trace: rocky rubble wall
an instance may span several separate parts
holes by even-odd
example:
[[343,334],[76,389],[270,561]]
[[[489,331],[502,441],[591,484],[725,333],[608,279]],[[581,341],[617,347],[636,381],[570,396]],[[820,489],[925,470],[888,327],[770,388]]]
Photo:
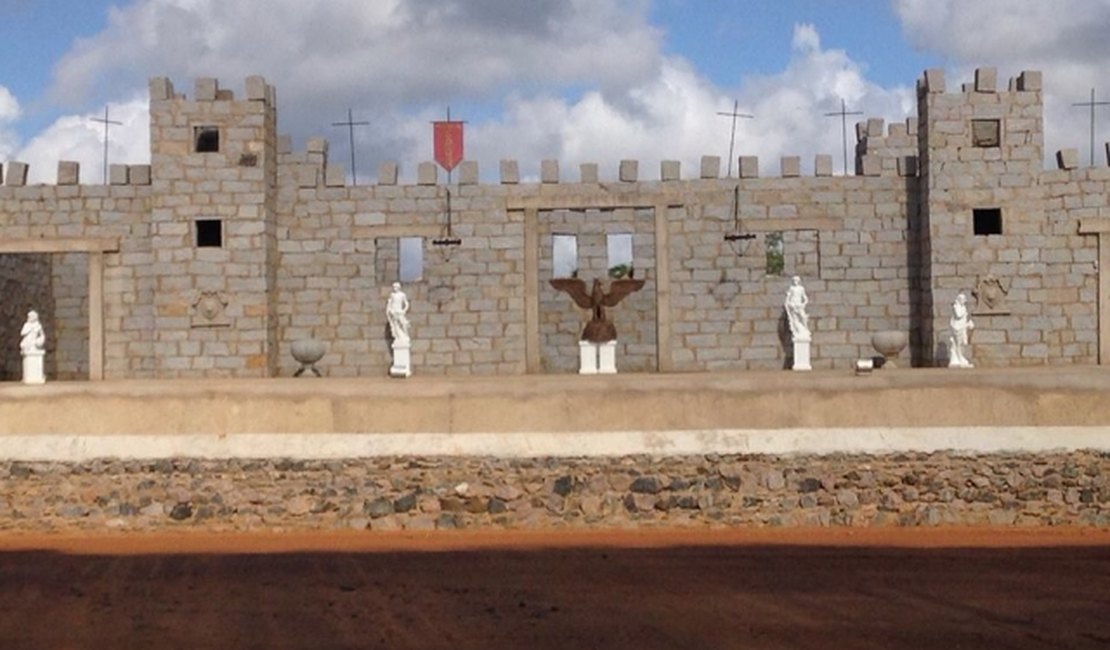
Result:
[[1000,454],[969,456],[947,453],[886,455],[633,457],[516,459],[408,457],[309,462],[292,460],[224,461],[176,460],[144,461],[98,460],[80,464],[0,462],[0,530],[15,531],[320,529],[419,530],[477,528],[819,526],[1110,526],[1110,455],[1093,452],[1049,454]]

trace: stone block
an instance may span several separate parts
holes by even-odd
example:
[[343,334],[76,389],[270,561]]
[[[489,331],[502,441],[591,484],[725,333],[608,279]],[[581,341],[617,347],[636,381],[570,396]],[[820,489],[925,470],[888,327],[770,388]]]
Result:
[[550,184],[557,184],[559,181],[559,165],[558,160],[543,160],[541,163],[541,172],[540,177],[541,183]]
[[943,69],[927,69],[924,75],[924,87],[927,93],[944,93],[946,89],[945,82],[945,78]]
[[217,80],[214,78],[196,78],[194,93],[196,101],[215,101],[219,90]]
[[868,138],[880,138],[884,135],[885,127],[885,120],[882,118],[869,118],[867,121],[867,129],[866,134]]
[[246,78],[246,99],[250,101],[268,101],[268,94],[267,85],[264,77],[257,75],[253,75]]
[[58,163],[57,176],[57,185],[75,185],[79,184],[79,176],[80,166],[78,162],[72,161],[61,161]]
[[918,157],[910,155],[912,156],[899,156],[897,159],[897,167],[898,175],[902,177],[915,177],[918,173]]
[[112,185],[124,185],[128,184],[129,178],[129,171],[127,165],[119,164],[111,164],[109,167],[109,183]]
[[292,143],[292,139],[290,135],[286,134],[278,135],[277,142],[277,154],[289,154],[293,152]]
[[739,156],[738,174],[740,178],[759,178],[759,161],[757,156]]
[[975,69],[975,92],[990,93],[997,92],[997,68],[993,67],[983,67]]
[[918,123],[917,119],[913,117],[906,118],[906,134],[909,136],[918,136]]
[[29,166],[25,163],[14,161],[9,161],[5,180],[5,184],[11,186],[22,186],[26,185]]
[[141,164],[139,165],[131,165],[129,168],[129,182],[133,185],[151,185],[151,166],[148,164]]
[[378,184],[390,186],[396,185],[398,181],[399,171],[399,165],[395,162],[381,162],[378,167]]
[[302,164],[297,167],[296,174],[296,180],[298,188],[313,188],[317,187],[319,178],[319,169],[316,165],[310,164]]
[[638,160],[621,160],[619,164],[619,180],[622,182],[636,182],[638,179]]
[[309,138],[306,143],[306,152],[311,153],[326,154],[328,150],[328,141],[325,137],[315,136]]
[[519,167],[516,160],[501,160],[499,166],[501,184],[519,184]]
[[832,176],[833,172],[833,163],[832,156],[828,154],[818,154],[815,158],[815,176],[822,177]]
[[426,161],[418,164],[417,171],[417,184],[425,186],[432,185],[436,185],[438,181],[438,168],[436,163]]
[[149,93],[151,101],[164,100],[169,100],[174,98],[174,90],[172,82],[167,77],[152,77],[149,81]]
[[862,176],[880,176],[882,167],[880,156],[870,155],[865,155],[860,158],[860,171]]
[[582,163],[580,166],[580,183],[599,183],[599,174],[598,165],[595,163]]
[[1042,75],[1041,71],[1026,70],[1022,72],[1018,78],[1017,89],[1020,91],[1042,91]]
[[477,185],[479,181],[479,165],[477,161],[469,160],[465,160],[460,162],[458,169],[458,185]]
[[717,179],[720,175],[721,160],[719,156],[705,155],[701,157],[699,178],[704,179]]
[[343,165],[335,164],[327,164],[324,173],[326,187],[344,187],[346,179],[345,174],[345,169]]
[[681,180],[681,165],[680,161],[670,160],[661,161],[660,177],[662,181],[677,181]]
[[788,177],[798,177],[801,173],[799,156],[783,156],[780,161],[781,176],[785,178]]
[[1057,151],[1056,155],[1057,167],[1062,170],[1067,170],[1076,169],[1078,166],[1078,151],[1074,148],[1068,148]]

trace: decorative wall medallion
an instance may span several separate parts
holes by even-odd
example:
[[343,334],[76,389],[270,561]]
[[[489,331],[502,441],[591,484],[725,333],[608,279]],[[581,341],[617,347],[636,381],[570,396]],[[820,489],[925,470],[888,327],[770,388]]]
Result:
[[971,292],[976,299],[976,307],[974,313],[980,315],[1007,315],[1011,312],[1005,304],[1005,300],[1009,290],[998,277],[992,274],[988,274],[984,276],[978,276],[975,289]]
[[230,320],[225,312],[229,302],[227,295],[219,291],[198,291],[192,303],[193,310],[191,327],[219,327],[230,326]]

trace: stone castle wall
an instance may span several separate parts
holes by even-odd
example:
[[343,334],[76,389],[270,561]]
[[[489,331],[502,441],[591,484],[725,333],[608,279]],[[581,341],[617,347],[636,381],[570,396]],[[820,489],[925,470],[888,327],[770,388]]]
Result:
[[[382,165],[376,185],[347,186],[342,167],[328,162],[327,142],[317,137],[297,153],[277,134],[273,89],[259,77],[248,78],[245,98],[238,99],[211,79],[198,80],[192,100],[175,91],[167,79],[151,82],[152,165],[113,165],[108,186],[78,186],[76,164],[60,163],[58,185],[25,186],[26,166],[9,162],[0,192],[0,235],[5,240],[114,237],[120,250],[105,256],[104,303],[106,375],[110,377],[287,376],[297,369],[289,348],[299,338],[321,338],[330,348],[320,367],[332,376],[384,375],[389,365],[384,306],[390,283],[401,277],[402,245],[422,249],[422,270],[403,283],[412,303],[413,365],[422,374],[509,374],[575,371],[577,337],[588,315],[551,287],[554,234],[576,237],[580,279],[608,278],[607,236],[631,234],[634,269],[647,285],[610,312],[618,328],[618,366],[625,371],[788,368],[791,349],[781,304],[790,275],[801,275],[811,299],[814,368],[848,367],[855,359],[872,356],[871,333],[891,329],[907,332],[914,343],[902,360],[930,366],[945,358],[949,306],[958,290],[972,293],[974,360],[982,366],[1097,362],[1099,354],[1098,234],[1079,234],[1079,223],[1110,217],[1108,168],[1078,169],[1072,153],[1060,152],[1058,170],[1043,171],[1043,118],[1039,74],[1025,73],[1001,92],[986,68],[968,88],[949,94],[936,70],[929,72],[919,85],[919,115],[903,124],[870,119],[857,125],[857,176],[833,177],[830,155],[817,156],[814,177],[800,177],[797,157],[784,157],[775,176],[760,174],[760,160],[742,155],[737,178],[722,178],[720,159],[706,155],[696,171],[665,161],[656,180],[641,178],[635,161],[623,161],[616,182],[600,182],[596,165],[582,165],[576,180],[544,160],[538,182],[521,182],[515,161],[502,161],[499,184],[480,184],[477,163],[464,160],[451,187],[452,232],[460,246],[436,246],[447,230],[447,190],[430,162],[418,165],[416,184],[398,184],[398,166]],[[87,254],[50,254],[55,373],[59,378],[83,377],[88,367]],[[975,146],[972,120],[996,120],[1000,126],[997,146]],[[1001,213],[1001,234],[976,234],[975,209]],[[1006,292],[1000,303],[983,310],[978,294],[989,276]],[[219,222],[219,245],[197,246],[203,221]],[[205,130],[218,132],[218,151],[196,151]]]

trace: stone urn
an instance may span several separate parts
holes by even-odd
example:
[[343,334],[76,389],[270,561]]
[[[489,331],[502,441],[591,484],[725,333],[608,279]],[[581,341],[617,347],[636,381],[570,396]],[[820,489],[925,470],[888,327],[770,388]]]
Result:
[[315,367],[315,363],[319,361],[326,354],[327,348],[324,342],[312,339],[303,339],[292,342],[291,353],[295,360],[301,364],[301,367],[294,373],[294,377],[298,377],[305,373],[306,370],[310,370],[318,377],[322,376],[321,372]]
[[908,336],[906,332],[898,330],[885,330],[874,333],[871,338],[872,347],[883,357],[883,362],[882,367],[896,368],[895,360],[908,343]]

